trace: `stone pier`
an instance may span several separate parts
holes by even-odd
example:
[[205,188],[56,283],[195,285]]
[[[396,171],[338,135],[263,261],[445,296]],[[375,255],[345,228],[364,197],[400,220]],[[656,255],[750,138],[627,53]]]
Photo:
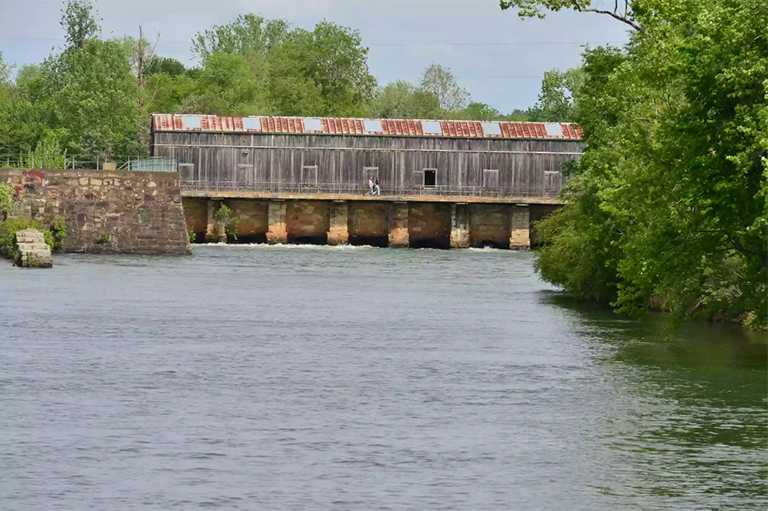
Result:
[[268,229],[266,234],[267,242],[272,244],[287,243],[287,233],[286,220],[287,206],[284,201],[277,201],[271,200],[268,205]]
[[451,248],[470,248],[469,209],[468,204],[453,204],[451,207],[451,214],[452,222],[450,239],[451,243]]
[[389,247],[402,248],[407,248],[409,245],[409,205],[405,202],[394,202],[391,206],[389,235],[388,233]]
[[479,248],[486,247],[486,246],[503,249],[508,249],[510,245],[510,233],[511,213],[513,206],[505,204],[472,204],[470,210],[470,232],[471,246]]
[[48,268],[52,267],[52,257],[50,248],[45,242],[43,234],[35,229],[30,228],[16,232],[12,254],[15,265],[20,267],[41,268]]
[[330,204],[329,224],[329,228],[327,236],[327,241],[329,245],[343,245],[348,244],[349,238],[349,230],[348,203],[345,201],[335,201]]
[[510,249],[529,249],[531,245],[530,242],[530,214],[528,205],[518,205],[513,207],[510,215],[511,225],[511,231],[509,241],[509,245]]
[[447,249],[451,247],[452,220],[451,216],[452,204],[425,202],[409,203],[408,233],[409,237],[409,246],[413,248],[440,248]]
[[239,199],[229,199],[224,202],[232,211],[232,215],[238,219],[236,231],[234,233],[237,243],[262,243],[266,242],[266,233],[268,230],[268,202]]

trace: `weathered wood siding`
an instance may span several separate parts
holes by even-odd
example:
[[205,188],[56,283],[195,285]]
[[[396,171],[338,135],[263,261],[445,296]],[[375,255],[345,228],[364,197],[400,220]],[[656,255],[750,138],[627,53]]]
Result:
[[[467,139],[462,138],[283,134],[241,134],[193,132],[154,132],[153,137],[153,155],[178,158],[183,185],[190,188],[233,189],[304,192],[359,192],[367,190],[368,175],[378,176],[383,194],[427,194],[525,196],[552,196],[558,193],[564,182],[562,167],[564,163],[578,158],[583,148],[583,142],[572,140]],[[435,169],[435,187],[424,185],[424,169]]]

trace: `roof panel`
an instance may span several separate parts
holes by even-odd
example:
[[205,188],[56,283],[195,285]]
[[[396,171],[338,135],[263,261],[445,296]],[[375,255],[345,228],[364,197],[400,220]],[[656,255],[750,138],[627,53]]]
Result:
[[177,131],[244,132],[258,131],[264,133],[311,133],[367,135],[418,136],[435,136],[473,138],[504,138],[559,139],[578,140],[582,138],[581,126],[567,123],[489,122],[473,121],[378,119],[329,118],[271,117],[237,117],[206,115],[172,114],[154,114],[152,124],[154,131]]
[[324,132],[323,126],[322,119],[318,118],[304,118],[304,127],[306,131],[317,131]]
[[242,128],[247,131],[250,130],[261,130],[261,119],[248,117],[246,118],[242,118]]
[[421,126],[424,134],[443,134],[443,131],[440,122],[436,121],[422,121]]
[[366,132],[371,133],[381,133],[384,131],[382,126],[382,122],[378,120],[364,120],[364,128]]
[[197,116],[186,115],[182,117],[182,122],[183,128],[188,130],[191,129],[201,129],[201,117]]
[[500,124],[497,122],[482,122],[482,128],[484,135],[502,135]]

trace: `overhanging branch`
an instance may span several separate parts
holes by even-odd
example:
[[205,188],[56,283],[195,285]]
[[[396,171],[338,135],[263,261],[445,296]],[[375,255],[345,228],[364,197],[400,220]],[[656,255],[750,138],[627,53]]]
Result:
[[582,6],[578,1],[574,1],[575,9],[580,12],[590,12],[607,15],[630,26],[639,32],[645,35],[646,33],[640,25],[629,19],[625,10],[624,15],[620,15],[615,11],[611,11],[598,9]]

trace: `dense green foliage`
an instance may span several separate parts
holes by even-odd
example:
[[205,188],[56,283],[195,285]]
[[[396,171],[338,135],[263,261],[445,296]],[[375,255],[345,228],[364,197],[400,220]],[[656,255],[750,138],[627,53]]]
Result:
[[394,118],[448,118],[488,120],[525,120],[527,113],[518,110],[506,117],[489,105],[471,101],[466,90],[460,87],[449,69],[438,64],[430,65],[415,85],[399,79],[380,87],[368,69],[368,52],[357,31],[322,20],[312,31],[294,27],[284,20],[269,20],[253,14],[241,15],[228,24],[214,26],[193,37],[191,49],[199,59],[199,66],[188,69],[179,61],[154,54],[153,44],[143,38],[100,39],[100,21],[90,0],[67,0],[63,8],[61,22],[67,44],[40,64],[17,68],[15,79],[0,55],[0,156],[16,165],[42,167],[61,166],[67,154],[92,161],[122,155],[147,154],[150,113],[186,113],[235,115],[355,116]]
[[577,68],[562,72],[555,70],[545,72],[537,104],[527,110],[527,120],[531,121],[562,122],[570,122],[575,120],[578,115],[576,109],[574,94],[581,86],[583,79],[583,73]]
[[[584,127],[587,149],[563,195],[570,204],[538,226],[546,246],[539,252],[537,265],[544,278],[583,298],[611,302],[617,310],[632,314],[655,308],[670,311],[678,318],[693,316],[735,320],[758,327],[767,323],[766,272],[768,241],[768,37],[768,4],[763,0],[690,0],[684,3],[667,0],[631,1],[631,19],[638,27],[625,49],[602,48],[586,51],[581,72],[583,84],[575,87],[573,116]],[[543,5],[573,2],[526,2]]]
[[4,184],[0,184],[0,222],[4,219],[6,215],[10,213],[13,207],[13,191],[11,187]]

